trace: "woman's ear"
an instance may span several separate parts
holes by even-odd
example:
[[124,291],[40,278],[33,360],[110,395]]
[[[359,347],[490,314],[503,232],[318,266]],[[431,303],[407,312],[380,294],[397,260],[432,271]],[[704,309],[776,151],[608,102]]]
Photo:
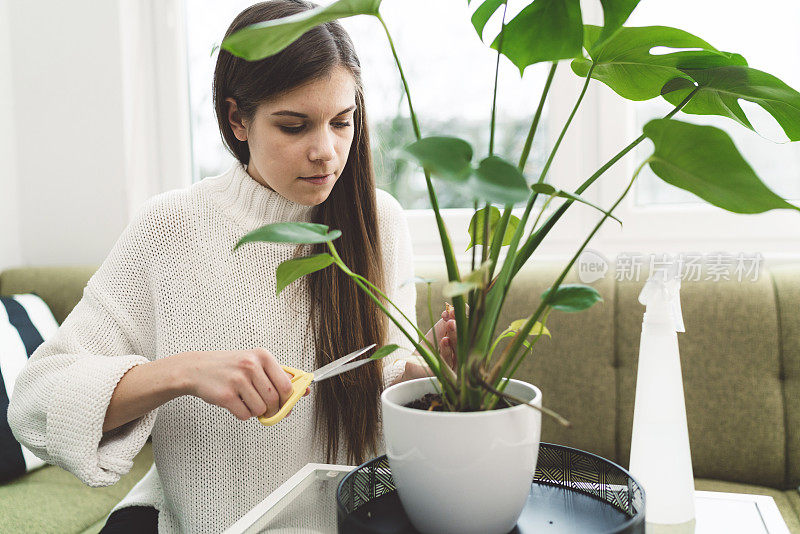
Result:
[[228,97],[224,100],[228,105],[227,113],[228,121],[236,138],[240,141],[247,141],[247,130],[246,125],[243,121],[236,102],[233,98]]

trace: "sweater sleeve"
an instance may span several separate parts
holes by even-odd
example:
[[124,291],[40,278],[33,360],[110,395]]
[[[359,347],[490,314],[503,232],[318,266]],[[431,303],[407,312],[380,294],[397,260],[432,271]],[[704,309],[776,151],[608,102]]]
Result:
[[[410,232],[405,214],[399,202],[387,192],[377,189],[380,218],[380,229],[386,273],[386,282],[387,294],[391,299],[413,323],[413,326],[400,315],[394,307],[388,308],[408,332],[416,338],[416,288],[414,280],[414,259]],[[397,344],[402,348],[383,358],[383,378],[385,388],[391,385],[404,373],[406,361],[417,358],[410,355],[415,351],[413,345],[393,322],[388,321],[387,344]]]
[[131,469],[135,455],[141,450],[154,425],[156,410],[104,434],[102,427],[112,394],[122,376],[131,368],[149,361],[141,347],[147,339],[152,339],[152,309],[144,269],[147,237],[144,215],[141,211],[125,230],[106,259],[84,289],[82,298],[53,335],[35,350],[17,379],[8,408],[8,422],[16,439],[45,461],[70,471],[84,483],[92,487],[112,485]]

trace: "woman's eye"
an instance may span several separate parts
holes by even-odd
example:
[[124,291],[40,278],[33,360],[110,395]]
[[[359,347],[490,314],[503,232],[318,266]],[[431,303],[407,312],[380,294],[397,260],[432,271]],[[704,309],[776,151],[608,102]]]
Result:
[[293,127],[285,126],[281,126],[283,125],[279,126],[281,130],[287,133],[292,133],[290,134],[299,133],[305,127],[301,126]]
[[[283,131],[290,134],[296,134],[301,132],[305,127],[304,125],[294,127],[288,126],[279,125],[279,128]],[[343,129],[348,127],[352,124],[349,122],[336,122],[332,124],[338,129]]]

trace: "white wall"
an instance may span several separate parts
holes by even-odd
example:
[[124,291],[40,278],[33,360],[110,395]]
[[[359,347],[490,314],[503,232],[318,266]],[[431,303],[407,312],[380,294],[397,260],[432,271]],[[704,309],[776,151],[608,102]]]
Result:
[[[132,9],[133,0],[36,0],[0,0],[0,196],[3,208],[0,218],[0,268],[24,265],[97,264],[104,259],[134,213],[145,199],[162,191],[188,185],[191,180],[185,71],[176,59],[182,52],[178,45],[184,37],[179,26],[180,0],[135,0],[148,8]],[[159,74],[168,59],[172,77]],[[139,43],[156,42],[148,48]]]
[[8,15],[8,0],[0,0],[0,269],[19,264],[21,259],[18,218],[18,200],[16,172],[16,149],[12,102],[13,98],[10,47],[11,42],[9,34]]
[[69,2],[9,0],[7,11],[10,29],[11,78],[16,149],[20,254],[22,263],[33,265],[98,262],[103,259],[124,227],[128,217],[123,184],[123,165],[120,56],[119,31],[116,2],[78,0]]

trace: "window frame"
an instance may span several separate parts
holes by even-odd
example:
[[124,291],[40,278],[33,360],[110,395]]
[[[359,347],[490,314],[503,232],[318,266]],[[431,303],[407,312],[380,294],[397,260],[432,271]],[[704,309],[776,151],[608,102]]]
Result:
[[[669,252],[762,252],[766,258],[800,258],[800,228],[794,212],[778,210],[758,215],[733,214],[707,204],[684,205],[635,206],[635,190],[631,191],[615,212],[625,225],[622,230],[614,220],[606,222],[586,248],[607,255],[631,252],[646,254]],[[150,141],[161,169],[172,169],[176,172],[162,172],[158,182],[149,186],[152,194],[182,185],[187,158],[190,177],[194,161],[188,91],[188,59],[186,47],[186,0],[147,1],[146,17],[140,17],[137,28],[143,37],[152,31],[152,68],[158,82],[156,92],[159,109],[169,109],[168,104],[183,99],[186,106],[185,118],[180,111],[170,117],[161,116],[154,122],[155,140]],[[546,180],[560,188],[572,191],[598,168],[642,132],[635,129],[635,102],[624,100],[599,81],[592,80]],[[574,254],[601,215],[592,208],[575,203],[537,250],[536,257],[567,258]],[[571,111],[584,81],[572,73],[568,61],[561,61],[548,98],[548,118],[555,128],[548,128],[548,146],[552,146]],[[442,260],[441,245],[432,209],[407,209],[406,213],[416,259],[436,261]],[[618,162],[581,195],[585,198],[607,209],[627,184],[638,162],[634,151]],[[472,213],[472,208],[441,209],[458,260],[468,265],[472,254],[465,251],[468,241],[467,229]],[[602,13],[598,2],[581,1],[586,22],[601,23]],[[185,128],[171,129],[174,125],[184,123]],[[522,208],[513,211],[519,218],[522,214]],[[171,160],[170,154],[178,154],[177,162]],[[434,188],[441,185],[434,177]]]
[[[762,253],[767,260],[800,259],[800,224],[795,211],[775,210],[761,214],[749,215],[731,213],[706,203],[639,206],[635,205],[635,189],[632,189],[614,213],[623,223],[622,229],[614,220],[606,221],[587,247],[608,256],[624,253],[656,254],[661,253]],[[627,101],[597,80],[592,80],[582,103],[548,174],[548,181],[560,188],[572,191],[602,165],[642,133],[635,125],[636,102]],[[569,259],[574,254],[601,216],[595,209],[574,203],[537,251],[538,256]],[[582,197],[608,209],[624,189],[641,161],[634,150],[620,160],[583,193]],[[557,128],[551,128],[549,147],[553,144],[580,91],[583,80],[570,72],[565,61],[559,68],[551,90],[550,117]],[[406,210],[416,256],[433,261],[442,259],[441,246],[432,210]],[[463,252],[469,242],[467,232],[472,209],[441,209],[458,259],[469,265],[471,254]],[[523,209],[516,209],[512,213],[520,218]],[[646,139],[640,146],[653,146]]]

